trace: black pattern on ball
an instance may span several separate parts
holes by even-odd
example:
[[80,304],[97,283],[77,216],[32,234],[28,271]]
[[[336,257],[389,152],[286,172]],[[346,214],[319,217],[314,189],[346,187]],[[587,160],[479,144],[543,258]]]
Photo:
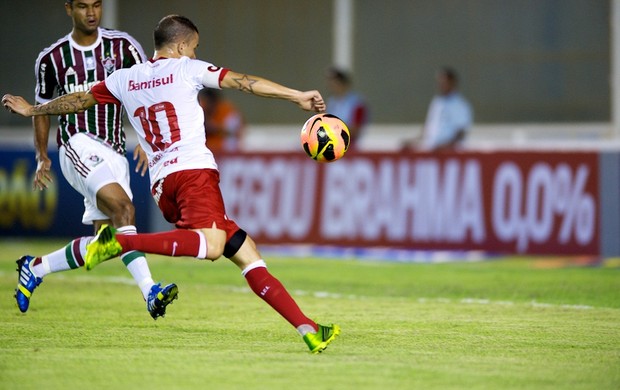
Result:
[[303,144],[303,148],[305,152],[306,152],[309,157],[316,159],[311,153],[309,147],[308,143],[307,142]]
[[334,118],[340,120],[341,120],[340,118],[335,115],[331,114],[324,114],[323,116],[326,118]]
[[329,144],[325,150],[323,152],[323,156],[327,161],[331,161],[335,160],[336,156],[335,157],[334,149],[332,144]]
[[345,144],[345,151],[348,150],[350,139],[349,132],[348,134],[345,130],[341,130],[341,136]]
[[[323,126],[321,126],[317,131],[316,133],[318,142],[317,155],[318,156],[322,154],[327,146],[330,141],[328,134],[325,130]],[[333,153],[333,146],[332,148],[332,155]]]

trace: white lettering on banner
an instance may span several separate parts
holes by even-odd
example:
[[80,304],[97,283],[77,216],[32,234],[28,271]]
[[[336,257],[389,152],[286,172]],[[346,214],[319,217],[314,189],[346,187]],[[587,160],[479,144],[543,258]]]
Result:
[[562,213],[564,217],[560,230],[558,238],[560,243],[566,243],[570,240],[571,230],[574,230],[576,240],[581,245],[587,244],[592,240],[594,233],[595,214],[596,210],[594,199],[592,195],[585,192],[585,187],[589,174],[589,168],[585,165],[580,165],[577,170],[571,187],[571,171],[568,165],[564,164],[559,166],[556,171],[556,188],[562,188],[565,190],[557,194],[556,212]]
[[310,230],[316,205],[315,195],[317,178],[316,164],[289,160],[285,158],[277,158],[270,160],[258,157],[248,158],[229,157],[220,165],[221,177],[220,186],[224,197],[228,213],[238,220],[241,226],[254,234],[263,234],[272,238],[281,238],[286,235],[296,239],[306,237]]
[[326,167],[324,188],[329,188],[324,195],[320,229],[323,236],[332,239],[353,239],[360,236],[368,240],[379,240],[383,231],[390,241],[410,239],[416,241],[463,242],[469,232],[475,242],[481,242],[486,238],[481,182],[480,165],[475,159],[462,163],[455,159],[448,162],[440,175],[441,162],[434,159],[423,159],[413,163],[403,160],[397,164],[392,160],[382,160],[376,168],[369,159],[358,158],[350,161],[343,161]]
[[251,234],[272,242],[362,243],[368,245],[478,247],[485,246],[522,253],[545,251],[547,246],[588,247],[593,245],[597,231],[597,210],[591,182],[592,168],[587,162],[565,163],[560,160],[537,160],[504,159],[497,165],[496,160],[464,156],[377,157],[360,155],[331,164],[319,164],[289,155],[253,155],[228,156],[220,161],[221,187],[229,215]]
[[466,232],[470,231],[473,242],[477,243],[481,243],[487,239],[486,229],[484,219],[484,204],[482,190],[482,178],[481,169],[479,161],[473,160],[468,160],[465,164],[463,174],[463,181],[459,190],[460,195],[459,202],[455,217],[461,218],[456,225],[461,226],[462,235],[459,235],[459,240],[464,240]]
[[553,233],[555,217],[559,215],[562,219],[557,239],[562,245],[569,242],[573,233],[578,244],[583,245],[589,244],[594,235],[595,207],[593,196],[585,192],[585,187],[589,174],[589,167],[583,164],[578,166],[574,176],[568,164],[560,164],[554,169],[549,164],[541,162],[535,164],[528,173],[524,192],[524,179],[518,166],[511,162],[505,162],[497,169],[493,185],[492,222],[494,231],[500,241],[508,242],[516,241],[516,248],[519,253],[527,252],[529,242],[542,243],[548,241]]
[[[442,165],[435,159],[424,159],[417,162],[415,166],[416,176],[421,185],[419,206],[415,214],[414,223],[414,237],[418,240],[442,242],[465,242],[468,231],[471,231],[473,242],[480,242],[486,238],[484,223],[483,201],[481,191],[481,178],[479,162],[471,160],[467,161],[462,166],[460,161],[454,159],[448,160]],[[439,170],[443,168],[443,175]]]
[[383,161],[376,172],[371,162],[366,159],[357,159],[353,163],[345,164],[340,163],[326,166],[323,188],[327,190],[324,194],[320,228],[323,236],[330,239],[337,239],[344,238],[353,239],[360,235],[365,239],[375,239],[385,230],[389,236],[399,239],[403,239],[406,229],[406,219],[395,219],[391,205],[394,201],[393,184],[394,169],[392,161]]

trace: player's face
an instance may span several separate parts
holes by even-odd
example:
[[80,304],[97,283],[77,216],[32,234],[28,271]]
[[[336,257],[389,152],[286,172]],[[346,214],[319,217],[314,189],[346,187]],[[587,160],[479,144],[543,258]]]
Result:
[[330,92],[336,95],[342,95],[346,90],[344,84],[339,81],[336,77],[331,76],[327,76],[327,86]]
[[102,0],[74,0],[72,4],[65,3],[65,7],[68,15],[72,17],[74,29],[85,34],[91,34],[96,31],[99,26],[102,14]]
[[439,72],[436,77],[438,89],[440,94],[445,95],[449,94],[454,88],[454,83],[449,79],[445,73],[441,72]]
[[195,60],[196,56],[195,51],[199,44],[199,36],[197,33],[193,33],[188,39],[184,41],[180,47],[180,51],[182,56],[186,56]]

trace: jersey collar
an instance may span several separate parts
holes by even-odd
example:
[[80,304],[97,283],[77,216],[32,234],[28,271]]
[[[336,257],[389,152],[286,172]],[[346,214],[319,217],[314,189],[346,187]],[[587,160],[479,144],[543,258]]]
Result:
[[82,51],[86,51],[93,50],[101,44],[102,38],[102,31],[100,27],[98,27],[97,32],[97,38],[95,42],[91,45],[87,46],[82,46],[77,43],[71,36],[71,31],[68,35],[68,38],[71,45],[73,47],[77,49]]

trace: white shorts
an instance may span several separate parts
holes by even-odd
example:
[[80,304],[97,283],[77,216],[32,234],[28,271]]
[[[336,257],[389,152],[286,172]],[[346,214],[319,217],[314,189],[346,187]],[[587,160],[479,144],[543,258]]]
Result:
[[59,148],[59,160],[62,173],[71,186],[84,196],[84,204],[85,210],[82,220],[83,224],[92,224],[96,220],[106,220],[110,218],[97,208],[96,193],[104,186],[111,183],[118,183],[125,191],[131,200],[133,197],[130,186],[129,164],[127,159],[102,142],[84,133],[79,133],[72,136],[67,143]]

